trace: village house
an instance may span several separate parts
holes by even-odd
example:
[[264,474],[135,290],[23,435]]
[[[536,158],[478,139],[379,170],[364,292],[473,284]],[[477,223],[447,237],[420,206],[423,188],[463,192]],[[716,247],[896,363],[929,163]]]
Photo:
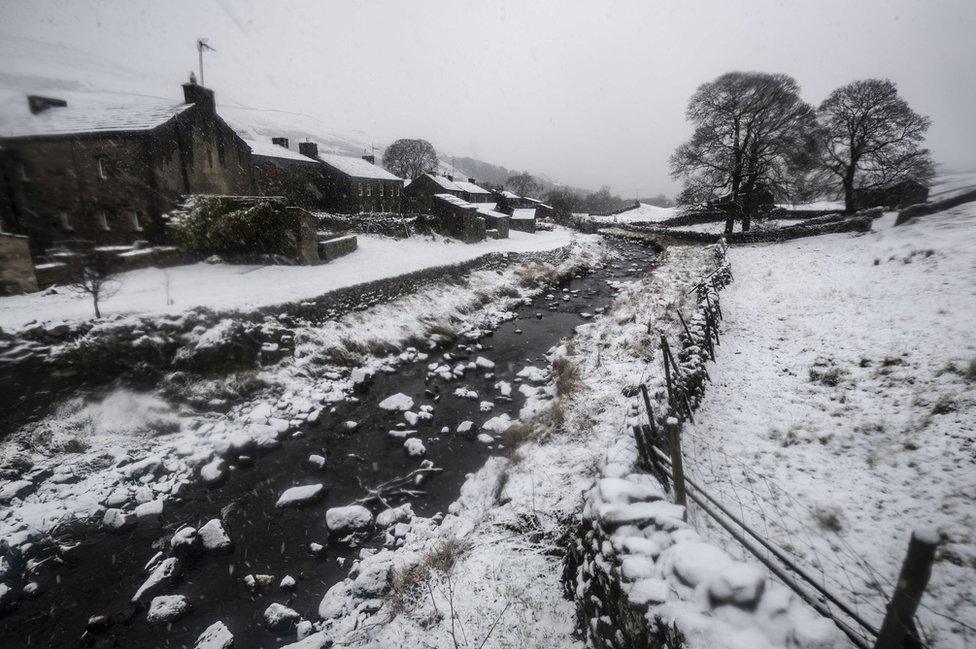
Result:
[[[298,152],[289,148],[289,140],[283,137],[276,137],[269,140],[260,138],[246,141],[251,151],[252,171],[256,193],[263,196],[280,196],[285,198],[289,204],[312,210],[325,209],[326,202],[324,193],[326,181],[322,163],[316,158],[318,145],[308,142],[300,142]],[[311,157],[302,153],[312,153]]]
[[128,244],[140,239],[153,240],[161,237],[160,216],[173,209],[186,194],[254,194],[251,153],[246,143],[216,114],[214,92],[192,81],[183,85],[183,103],[148,100],[121,106],[77,105],[56,98],[28,96],[23,114],[5,122],[0,131],[3,171],[7,192],[0,219],[2,230],[28,236],[34,255],[65,240],[82,240],[97,245]]
[[322,164],[322,172],[324,176],[324,210],[342,213],[387,212],[401,212],[403,195],[403,180],[366,159],[325,153],[319,154],[315,143],[306,143],[311,145],[306,151],[306,155],[317,158]]
[[472,177],[467,180],[457,180],[451,175],[441,175],[434,173],[426,173],[413,180],[406,188],[409,204],[413,210],[426,213],[432,209],[433,197],[438,194],[449,194],[473,204],[495,204],[496,200],[491,191],[485,189],[477,185]]

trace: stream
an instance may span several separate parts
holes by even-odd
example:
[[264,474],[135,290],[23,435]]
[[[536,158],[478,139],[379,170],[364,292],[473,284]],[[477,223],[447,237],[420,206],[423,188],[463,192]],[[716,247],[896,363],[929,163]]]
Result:
[[[111,647],[140,648],[193,647],[199,633],[220,619],[234,633],[236,649],[276,648],[295,640],[295,636],[278,636],[266,628],[262,613],[274,601],[298,611],[307,620],[317,621],[317,605],[330,586],[343,579],[363,547],[382,548],[383,534],[378,532],[354,547],[330,537],[325,522],[325,509],[352,503],[373,486],[416,469],[421,461],[404,453],[403,440],[387,433],[404,419],[401,412],[383,410],[376,405],[388,396],[401,392],[414,398],[416,407],[433,405],[433,419],[418,422],[418,435],[427,449],[425,458],[443,470],[419,488],[425,492],[410,500],[417,516],[434,516],[456,499],[467,474],[476,471],[490,455],[506,453],[498,444],[487,445],[476,439],[481,422],[506,412],[515,420],[524,402],[515,374],[528,365],[545,366],[544,354],[585,320],[581,313],[594,313],[608,304],[615,292],[606,280],[624,280],[644,275],[655,261],[655,251],[639,244],[607,240],[615,254],[612,264],[543,291],[530,303],[517,308],[517,318],[503,323],[492,333],[476,341],[484,348],[474,351],[472,341],[460,341],[432,350],[430,360],[404,363],[392,374],[378,373],[356,402],[342,402],[306,429],[303,437],[286,440],[281,448],[260,457],[250,467],[238,466],[221,486],[209,488],[199,484],[186,485],[155,526],[141,524],[124,534],[110,533],[99,526],[79,522],[58,532],[61,545],[76,545],[67,555],[67,563],[41,562],[32,578],[40,587],[35,598],[21,597],[15,609],[0,618],[0,647]],[[182,524],[198,527],[212,518],[220,518],[235,546],[232,552],[184,560],[180,581],[160,594],[184,594],[192,607],[187,615],[167,625],[152,626],[146,622],[145,609],[129,602],[145,579],[144,566]],[[483,356],[495,362],[491,379],[481,369],[450,382],[428,377],[427,363],[448,352],[455,361]],[[288,487],[323,482],[327,496],[304,506],[280,509],[274,503]],[[252,592],[242,581],[246,574],[274,575],[273,585]],[[107,615],[112,622],[98,633],[85,632],[90,616]],[[511,401],[499,400],[495,382],[512,382]],[[459,398],[452,393],[461,385],[477,392],[479,399]],[[279,589],[278,583],[287,574],[298,582],[292,593]],[[314,468],[307,459],[313,453],[327,457],[325,470]],[[476,423],[470,434],[453,432],[466,419]],[[480,400],[494,401],[495,407],[487,413],[478,411]],[[308,546],[312,541],[324,545],[326,551],[313,555]],[[351,432],[341,424],[349,419],[359,423]]]

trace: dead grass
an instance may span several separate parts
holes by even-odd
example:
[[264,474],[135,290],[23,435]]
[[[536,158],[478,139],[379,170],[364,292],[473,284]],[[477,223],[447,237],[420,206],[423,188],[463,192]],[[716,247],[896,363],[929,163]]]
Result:
[[818,359],[809,370],[809,378],[811,382],[819,383],[828,387],[837,387],[843,380],[847,374],[846,370],[835,365],[833,361],[828,360]]
[[558,396],[567,396],[577,393],[582,386],[581,373],[579,365],[567,356],[559,356],[553,360],[552,367],[552,372],[555,380],[556,392]]
[[844,516],[842,511],[838,505],[816,505],[811,510],[811,515],[816,525],[824,531],[839,532],[844,528]]
[[410,611],[418,600],[428,595],[433,599],[432,581],[438,572],[442,575],[449,575],[463,554],[469,550],[468,544],[453,537],[445,540],[438,546],[427,553],[415,564],[403,569],[394,570],[391,590],[386,596],[386,604],[392,618]]
[[538,261],[534,261],[526,264],[516,269],[515,274],[520,285],[527,288],[534,287],[544,283],[553,283],[557,276],[557,269],[553,265]]

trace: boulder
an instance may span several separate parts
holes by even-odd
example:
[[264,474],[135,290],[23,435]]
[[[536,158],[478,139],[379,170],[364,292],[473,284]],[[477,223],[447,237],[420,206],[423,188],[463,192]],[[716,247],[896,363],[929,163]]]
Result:
[[181,595],[162,595],[153,598],[150,604],[147,614],[147,622],[151,624],[157,624],[168,623],[180,618],[187,613],[189,609],[189,605],[185,597]]
[[222,523],[219,519],[212,519],[202,526],[198,532],[204,549],[208,551],[222,551],[232,549],[232,543]]
[[328,529],[334,533],[343,533],[355,531],[369,527],[373,521],[372,513],[366,508],[360,505],[349,505],[351,506],[337,507],[328,509],[326,513],[326,522]]
[[325,491],[324,485],[318,484],[305,485],[292,487],[283,492],[276,503],[276,507],[280,508],[299,505],[310,502],[324,495]]
[[194,649],[229,649],[233,646],[234,638],[232,634],[223,622],[217,621],[206,629],[197,639]]
[[265,609],[264,614],[265,623],[268,629],[277,634],[288,634],[294,632],[297,625],[301,618],[299,613],[290,608],[278,603],[273,603]]
[[121,532],[130,528],[136,524],[137,518],[135,514],[125,512],[119,509],[111,508],[106,510],[102,520],[103,526],[109,530],[115,532]]

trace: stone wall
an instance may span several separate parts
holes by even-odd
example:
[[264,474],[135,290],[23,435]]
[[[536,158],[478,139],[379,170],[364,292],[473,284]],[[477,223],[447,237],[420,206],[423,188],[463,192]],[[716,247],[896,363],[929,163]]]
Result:
[[513,218],[510,223],[510,229],[513,230],[529,233],[535,233],[537,228],[536,219],[515,219]]
[[909,206],[899,212],[895,225],[902,225],[915,218],[925,216],[954,207],[969,202],[976,201],[976,189],[948,199]]
[[318,245],[319,257],[321,261],[328,262],[356,251],[358,247],[358,241],[355,235],[347,235],[320,241]]
[[20,293],[32,292],[39,289],[31,256],[27,237],[4,233],[0,233],[0,295],[10,295]]

